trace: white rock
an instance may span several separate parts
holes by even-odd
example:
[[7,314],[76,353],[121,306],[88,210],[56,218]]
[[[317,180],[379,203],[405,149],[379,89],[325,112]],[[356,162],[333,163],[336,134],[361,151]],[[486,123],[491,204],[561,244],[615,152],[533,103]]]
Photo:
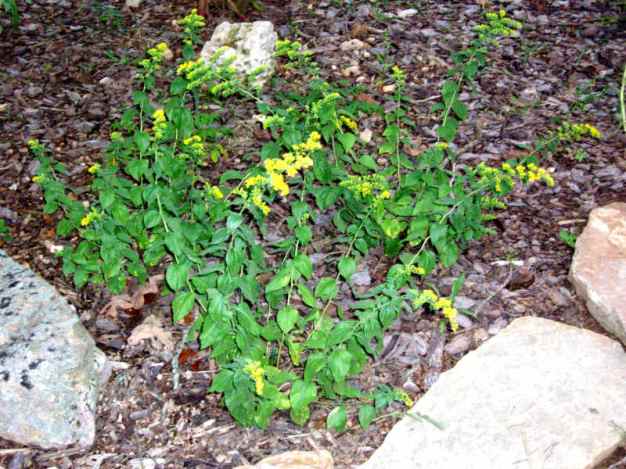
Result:
[[341,51],[346,52],[358,50],[362,49],[366,47],[370,47],[367,44],[362,41],[358,39],[352,39],[341,43],[340,47]]
[[142,1],[143,0],[125,0],[125,5],[127,8],[134,9],[138,8],[141,5]]
[[95,435],[95,410],[100,384],[107,379],[110,369],[102,352],[95,347],[95,343],[81,323],[72,306],[50,285],[30,270],[16,263],[0,250],[0,437],[23,444],[49,449],[77,444],[82,447],[92,446]]
[[622,436],[619,429],[626,426],[626,356],[620,344],[602,335],[541,318],[524,317],[516,320],[502,332],[462,358],[453,369],[443,374],[410,412],[418,418],[405,417],[388,434],[383,444],[361,469],[430,469],[434,468],[501,469],[589,469],[609,455],[621,444]]
[[390,93],[394,92],[396,87],[395,84],[389,84],[391,85],[386,85],[382,87],[382,91],[385,93]]
[[360,132],[359,137],[362,142],[367,144],[371,141],[373,134],[372,130],[367,128]]
[[411,8],[410,9],[406,9],[398,11],[397,14],[398,17],[403,19],[414,16],[418,13],[418,10]]
[[272,23],[268,21],[257,21],[252,23],[235,23],[223,22],[214,30],[211,40],[205,43],[200,55],[208,63],[219,49],[225,50],[216,62],[219,64],[234,57],[233,65],[240,74],[247,74],[261,67],[265,69],[257,78],[256,83],[261,87],[273,73],[275,65],[274,53],[277,36]]
[[604,207],[595,209],[591,212],[587,226],[577,240],[575,252],[570,271],[570,279],[577,292],[585,301],[590,312],[604,328],[615,335],[626,345],[626,203],[613,203]]

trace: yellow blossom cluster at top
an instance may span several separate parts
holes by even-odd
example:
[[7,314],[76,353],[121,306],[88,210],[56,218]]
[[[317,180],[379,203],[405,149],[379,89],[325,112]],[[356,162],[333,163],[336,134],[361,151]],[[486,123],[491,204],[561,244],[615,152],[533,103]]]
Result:
[[84,216],[82,218],[80,222],[81,226],[85,227],[89,225],[94,221],[100,218],[101,217],[101,213],[94,209],[91,210],[91,211]]
[[263,166],[265,170],[265,174],[256,175],[246,178],[243,182],[243,188],[234,191],[245,199],[250,199],[253,205],[260,209],[264,215],[269,214],[270,209],[263,198],[263,188],[268,187],[275,191],[285,198],[289,193],[289,186],[284,176],[293,177],[297,175],[298,171],[309,168],[313,166],[313,160],[309,155],[313,152],[322,148],[320,141],[321,138],[319,132],[312,132],[306,142],[292,146],[292,152],[284,153],[281,158],[268,159],[263,162]]
[[344,125],[348,128],[353,131],[357,131],[358,129],[358,125],[356,121],[346,116],[340,116],[339,124],[338,128]]
[[501,194],[512,188],[515,184],[515,178],[519,179],[523,183],[532,183],[542,181],[546,183],[549,187],[553,187],[555,183],[553,178],[545,169],[540,167],[534,163],[519,163],[514,166],[505,162],[498,168],[490,167],[481,162],[477,168],[482,182],[493,183],[495,192]]
[[391,198],[391,194],[388,188],[388,184],[386,179],[383,175],[376,174],[361,176],[352,175],[340,183],[340,186],[346,188],[358,197],[369,201],[380,202],[383,200]]
[[488,23],[478,25],[473,29],[478,33],[480,40],[490,40],[494,42],[496,36],[511,36],[513,33],[522,28],[522,23],[508,17],[505,9],[501,9],[497,12],[488,12],[484,15]]
[[95,163],[89,167],[87,171],[91,174],[95,174],[101,169],[101,165],[99,163]]
[[160,65],[163,61],[163,59],[172,54],[167,43],[161,42],[154,47],[147,50],[147,54],[149,58],[144,59],[139,62],[140,66],[147,70],[151,69],[156,70],[160,68]]
[[152,115],[153,121],[153,131],[156,139],[159,140],[163,138],[165,131],[167,127],[167,120],[163,109],[156,109]]
[[181,19],[176,21],[176,24],[183,27],[184,34],[186,35],[184,42],[189,44],[191,41],[190,35],[191,37],[197,31],[205,27],[205,20],[202,16],[197,13],[197,9],[193,8],[189,14]]
[[592,138],[601,139],[603,135],[595,126],[585,123],[570,123],[566,122],[560,126],[557,132],[560,141],[570,142],[573,141],[579,141],[586,136],[591,136]]
[[433,290],[427,289],[422,291],[415,297],[414,302],[415,307],[419,307],[425,304],[427,304],[433,309],[441,311],[443,315],[448,321],[452,330],[455,332],[458,330],[458,311],[454,307],[451,300],[448,298],[438,296]]
[[252,378],[255,383],[255,390],[257,395],[262,396],[265,384],[264,380],[264,376],[265,370],[261,367],[261,363],[258,361],[251,361],[244,367],[244,371]]

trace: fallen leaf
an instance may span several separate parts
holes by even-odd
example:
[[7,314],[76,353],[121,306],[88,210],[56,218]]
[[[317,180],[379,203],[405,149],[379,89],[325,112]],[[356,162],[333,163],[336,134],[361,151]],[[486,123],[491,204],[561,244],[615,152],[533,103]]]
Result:
[[164,330],[160,319],[153,315],[146,318],[141,324],[134,329],[127,341],[129,345],[137,345],[142,341],[146,339],[154,339],[162,345],[165,350],[170,351],[174,350],[175,344],[171,332]]
[[125,294],[114,296],[99,312],[100,315],[106,315],[117,318],[118,308],[127,311],[132,311],[139,312],[147,302],[146,297],[158,294],[159,290],[158,283],[163,280],[164,276],[160,274],[149,277],[148,283],[138,288],[136,292],[132,296]]

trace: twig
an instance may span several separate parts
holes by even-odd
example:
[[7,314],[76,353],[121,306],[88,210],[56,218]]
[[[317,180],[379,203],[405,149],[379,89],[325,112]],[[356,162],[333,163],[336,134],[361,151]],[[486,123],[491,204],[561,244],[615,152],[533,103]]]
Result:
[[0,456],[11,455],[11,454],[32,452],[34,450],[30,448],[11,448],[9,449],[0,449]]

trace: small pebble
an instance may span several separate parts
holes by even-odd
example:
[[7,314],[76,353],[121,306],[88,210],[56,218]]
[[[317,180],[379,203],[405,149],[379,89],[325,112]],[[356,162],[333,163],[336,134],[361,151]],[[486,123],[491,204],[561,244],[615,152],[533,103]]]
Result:
[[471,338],[466,335],[457,335],[443,348],[448,354],[453,355],[460,354],[466,352],[472,346],[472,342]]

